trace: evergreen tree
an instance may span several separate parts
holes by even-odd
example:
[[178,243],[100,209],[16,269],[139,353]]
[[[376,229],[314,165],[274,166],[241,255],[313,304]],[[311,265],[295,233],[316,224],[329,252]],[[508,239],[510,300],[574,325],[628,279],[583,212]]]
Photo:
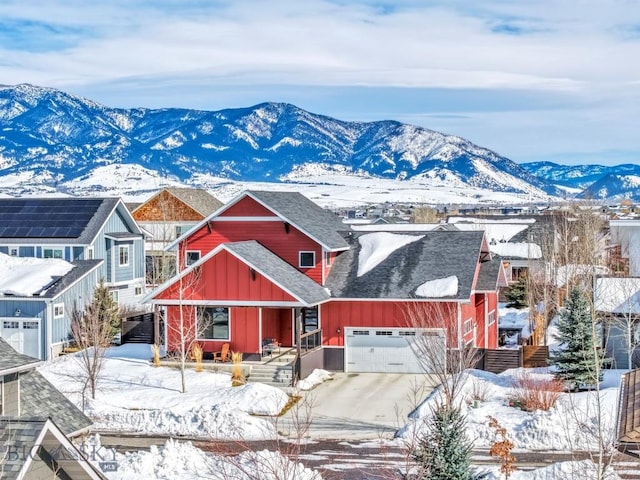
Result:
[[468,480],[472,478],[471,463],[471,443],[465,439],[466,421],[459,409],[441,405],[437,407],[427,425],[427,432],[419,441],[418,449],[414,453],[414,457],[419,467],[420,472],[418,478],[422,480]]
[[551,364],[556,366],[556,376],[570,385],[574,389],[583,386],[593,385],[601,381],[603,374],[601,368],[603,359],[601,351],[594,342],[599,341],[594,335],[594,331],[590,309],[584,294],[580,289],[576,288],[571,291],[565,307],[560,313],[557,325],[558,331],[556,338],[563,345],[551,356]]
[[519,278],[517,282],[510,286],[506,293],[506,297],[509,302],[506,306],[515,308],[522,309],[528,306],[527,297],[527,283],[526,278],[524,275]]
[[107,325],[108,335],[110,342],[120,330],[120,318],[119,305],[114,299],[109,289],[105,284],[102,278],[94,291],[94,295],[91,304],[86,307],[89,314],[97,317],[97,322],[101,324]]

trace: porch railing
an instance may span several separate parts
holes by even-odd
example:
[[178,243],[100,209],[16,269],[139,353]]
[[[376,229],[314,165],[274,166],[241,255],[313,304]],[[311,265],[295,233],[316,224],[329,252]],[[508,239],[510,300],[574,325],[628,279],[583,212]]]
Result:
[[322,346],[322,329],[318,329],[305,333],[300,336],[300,350],[302,355],[309,351]]

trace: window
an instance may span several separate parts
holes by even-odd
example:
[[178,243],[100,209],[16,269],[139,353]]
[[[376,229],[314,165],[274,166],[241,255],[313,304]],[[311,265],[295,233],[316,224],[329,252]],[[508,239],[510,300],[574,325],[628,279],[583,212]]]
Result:
[[188,226],[182,225],[179,225],[175,226],[175,237],[176,239],[180,237],[186,232],[188,231],[190,227]]
[[46,258],[51,258],[62,259],[63,257],[63,253],[62,249],[56,249],[47,248],[43,249],[43,257]]
[[53,314],[54,318],[59,318],[64,317],[65,311],[63,302],[58,304],[53,305]]
[[142,286],[135,286],[134,293],[135,296],[139,296],[142,295],[143,291],[143,290]]
[[199,328],[198,335],[198,339],[205,340],[230,340],[230,332],[229,309],[226,307],[205,307],[203,308],[199,308],[198,315]]
[[19,322],[17,321],[3,321],[3,328],[6,329],[18,329],[19,327]]
[[367,336],[369,335],[369,331],[365,330],[354,330],[353,333],[354,336]]
[[376,331],[376,336],[392,336],[392,331]]
[[18,256],[19,252],[19,249],[17,248],[11,248],[10,251],[10,256]]
[[472,319],[469,319],[465,321],[463,327],[464,333],[465,335],[471,333],[473,330],[473,323]]
[[415,336],[416,334],[416,332],[414,331],[399,331],[399,336]]
[[299,267],[304,268],[310,268],[315,266],[315,252],[311,252],[303,251],[299,253]]
[[492,310],[492,311],[488,313],[488,324],[491,325],[494,323],[495,323],[495,310]]
[[192,265],[195,263],[200,260],[200,251],[186,251],[186,258],[185,258],[187,267],[188,266]]
[[128,266],[129,264],[129,246],[127,245],[122,245],[118,247],[118,250],[119,266]]
[[302,315],[303,333],[307,333],[318,329],[319,326],[318,321],[318,307],[303,308]]
[[325,266],[331,266],[331,260],[332,260],[331,256],[331,252],[326,252],[324,253],[325,261]]
[[90,260],[94,259],[94,248],[92,247],[87,247],[86,254],[86,259]]
[[113,290],[109,293],[111,293],[112,298],[114,302],[118,303],[119,301],[119,291],[117,290]]
[[39,325],[39,322],[35,321],[24,321],[23,324],[23,329],[38,329]]

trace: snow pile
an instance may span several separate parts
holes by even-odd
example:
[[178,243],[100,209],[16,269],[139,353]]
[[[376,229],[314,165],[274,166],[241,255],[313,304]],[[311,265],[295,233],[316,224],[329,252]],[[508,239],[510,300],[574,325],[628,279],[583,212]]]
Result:
[[90,398],[88,390],[82,395],[85,377],[78,357],[74,354],[60,357],[46,363],[40,368],[40,372],[79,407],[93,419],[95,428],[100,430],[145,432],[150,434],[204,436],[214,439],[238,440],[267,439],[276,437],[275,422],[267,417],[279,414],[290,399],[281,389],[258,383],[232,388],[229,374],[206,371],[198,373],[191,369],[186,370],[186,393],[181,393],[180,371],[176,368],[154,367],[146,359],[150,358],[148,345],[126,345],[109,349],[98,383],[98,388],[95,400]]
[[364,235],[359,238],[361,248],[358,260],[358,269],[357,276],[360,277],[368,272],[384,261],[387,257],[400,248],[424,238],[424,235],[404,235],[385,232],[377,232]]
[[458,293],[458,276],[449,276],[449,277],[428,281],[418,286],[415,292],[417,296],[428,298],[436,298],[454,296]]
[[540,246],[534,243],[521,242],[519,243],[499,242],[501,243],[493,243],[489,245],[490,251],[502,257],[529,259],[538,259],[542,258],[542,252]]
[[448,222],[455,225],[460,231],[484,231],[488,242],[495,243],[507,242],[516,235],[529,228],[529,224],[536,221],[533,219],[524,219],[520,222],[514,221],[518,219],[509,219],[502,222],[497,221],[487,222],[483,222],[482,219],[477,219],[465,217],[458,217],[454,218],[450,218]]
[[288,459],[280,453],[264,450],[256,452],[248,451],[235,456],[221,456],[198,449],[189,442],[181,442],[169,439],[162,447],[151,446],[149,451],[140,451],[123,454],[116,453],[117,471],[104,473],[109,480],[132,480],[147,479],[170,480],[193,480],[203,478],[215,480],[321,480],[320,474]]
[[75,267],[71,264],[61,259],[46,258],[48,259],[29,257],[15,257],[0,253],[0,295],[30,296],[43,294],[50,285],[71,271]]
[[[489,448],[495,439],[493,430],[488,427],[488,416],[494,416],[507,431],[508,436],[514,443],[516,450],[560,450],[569,451],[598,449],[597,426],[597,409],[599,400],[602,416],[601,423],[606,445],[611,445],[616,436],[615,427],[621,370],[607,370],[599,392],[563,393],[554,407],[548,411],[527,412],[509,404],[513,394],[514,381],[523,374],[524,369],[513,369],[498,375],[478,370],[468,370],[464,372],[464,383],[460,394],[461,406],[467,422],[466,432],[475,448]],[[411,419],[398,433],[399,437],[409,440],[422,432],[433,408],[442,398],[441,389],[437,389],[410,415]],[[525,370],[535,378],[552,378],[552,374],[545,368]],[[485,399],[473,408],[474,392],[483,392]]]
[[324,382],[333,378],[333,373],[322,369],[314,369],[312,373],[305,379],[301,380],[297,383],[297,388],[301,390],[310,390],[316,386]]
[[[509,480],[541,480],[564,479],[589,479],[598,478],[597,473],[597,466],[590,460],[583,461],[561,462],[550,465],[550,466],[529,471],[516,471],[511,474]],[[502,480],[505,475],[499,472],[499,466],[495,466],[489,470],[482,470],[486,474],[482,478],[485,480]],[[613,470],[610,466],[606,466],[604,480],[619,480],[620,478]]]
[[498,311],[499,318],[498,323],[499,329],[519,330],[519,336],[525,339],[531,337],[531,331],[530,312],[528,308],[523,309],[519,309],[503,306],[505,304],[500,304]]

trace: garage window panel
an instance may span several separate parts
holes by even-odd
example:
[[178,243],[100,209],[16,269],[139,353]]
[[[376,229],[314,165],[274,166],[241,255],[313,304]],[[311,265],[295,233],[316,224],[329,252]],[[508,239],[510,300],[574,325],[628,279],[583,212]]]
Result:
[[3,324],[3,328],[6,329],[18,329],[19,327],[19,322],[17,321],[4,321]]

